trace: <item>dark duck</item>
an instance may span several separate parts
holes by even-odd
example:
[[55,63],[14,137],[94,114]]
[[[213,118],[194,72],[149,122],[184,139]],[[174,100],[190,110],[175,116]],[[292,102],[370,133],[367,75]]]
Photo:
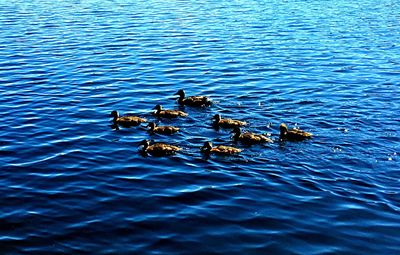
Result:
[[149,140],[143,140],[139,145],[139,146],[143,146],[141,152],[150,154],[154,156],[164,156],[171,155],[181,150],[181,148],[177,146],[172,145],[163,143],[155,143],[151,145]]
[[213,124],[214,127],[231,128],[239,127],[247,125],[247,123],[243,121],[236,120],[227,118],[221,118],[221,115],[219,114],[215,114],[213,118],[214,121]]
[[256,134],[248,132],[242,133],[240,128],[236,126],[232,132],[234,134],[233,137],[234,141],[239,141],[248,144],[270,143],[274,142],[273,141],[273,140],[265,136],[260,134]]
[[208,97],[204,96],[193,96],[185,97],[185,91],[182,89],[181,89],[174,95],[179,95],[178,102],[180,105],[184,105],[198,107],[209,106],[212,104],[210,99]]
[[139,117],[135,116],[124,116],[120,117],[118,111],[113,111],[112,110],[111,115],[113,118],[113,120],[114,124],[118,124],[124,126],[136,126],[140,124],[141,123],[147,122],[148,121],[144,118]]
[[211,142],[208,141],[204,143],[203,147],[201,147],[201,151],[206,154],[212,154],[210,153],[225,155],[231,155],[236,154],[241,152],[242,150],[237,148],[228,146],[220,145],[213,147]]
[[154,109],[156,110],[154,113],[154,115],[158,117],[171,118],[184,117],[188,116],[188,114],[182,111],[176,110],[163,110],[161,105],[156,105]]
[[148,125],[150,133],[168,134],[172,134],[178,132],[179,130],[179,128],[172,126],[155,126],[157,125],[153,122],[149,123]]
[[284,140],[293,141],[299,141],[312,138],[312,134],[299,129],[293,128],[295,129],[288,129],[287,125],[284,123],[283,122],[280,126],[280,139]]

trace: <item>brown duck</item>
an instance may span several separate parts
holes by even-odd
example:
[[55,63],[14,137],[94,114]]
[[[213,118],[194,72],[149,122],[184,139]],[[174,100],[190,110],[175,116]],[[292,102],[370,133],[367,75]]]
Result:
[[227,118],[223,119],[220,114],[216,114],[213,118],[214,121],[213,124],[215,127],[230,128],[239,127],[247,125],[247,123],[243,121],[236,120]]
[[167,134],[171,134],[175,133],[179,131],[179,128],[171,126],[155,126],[157,125],[153,122],[149,123],[148,126],[149,128],[150,126],[150,130],[148,130],[152,133]]
[[185,91],[182,89],[181,89],[174,95],[179,95],[178,102],[181,105],[195,106],[196,107],[209,106],[212,104],[209,98],[205,96],[193,96],[185,97]]
[[111,112],[111,117],[112,115],[114,124],[119,124],[123,126],[136,126],[140,124],[141,123],[147,122],[148,121],[144,118],[142,118],[135,116],[124,116],[120,117],[118,111],[115,111],[115,110]]
[[312,134],[308,132],[303,131],[299,129],[288,129],[287,125],[284,123],[283,122],[280,126],[280,138],[283,140],[295,141],[299,141],[307,139],[312,138]]
[[155,143],[151,145],[149,140],[144,140],[138,145],[143,147],[141,151],[144,153],[148,153],[154,156],[164,156],[173,154],[182,149],[179,147],[163,143]]
[[154,109],[156,110],[154,113],[155,116],[160,117],[171,118],[184,117],[188,116],[188,114],[182,111],[176,110],[163,110],[161,105],[156,105]]
[[212,143],[208,141],[204,143],[203,147],[201,147],[201,151],[207,154],[212,154],[210,153],[229,155],[236,154],[241,152],[243,150],[233,147],[220,145],[215,147],[212,147]]
[[265,143],[271,143],[274,141],[273,140],[263,135],[259,134],[249,133],[251,132],[241,133],[240,127],[235,127],[233,131],[231,132],[234,134],[233,137],[234,141],[240,141],[244,143],[250,144]]

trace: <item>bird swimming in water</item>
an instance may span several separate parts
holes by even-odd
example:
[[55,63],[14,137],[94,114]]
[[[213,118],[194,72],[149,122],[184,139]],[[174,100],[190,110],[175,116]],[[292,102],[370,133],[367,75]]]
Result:
[[155,143],[151,145],[149,140],[144,140],[138,145],[143,147],[141,151],[143,153],[148,153],[154,156],[164,156],[171,155],[181,150],[181,148],[177,146],[172,145],[163,143]]
[[271,143],[274,141],[273,140],[263,135],[259,134],[250,133],[250,132],[241,133],[241,131],[239,127],[235,127],[233,131],[231,132],[234,134],[233,137],[234,141],[240,141],[247,144],[267,143]]
[[215,127],[230,128],[239,127],[247,125],[247,123],[243,121],[236,120],[227,118],[223,119],[220,114],[216,114],[213,118],[214,121],[213,124]]
[[299,141],[307,139],[312,138],[312,134],[308,132],[303,131],[299,129],[288,129],[287,125],[284,123],[283,122],[280,126],[280,139],[284,140],[295,141]]
[[148,130],[152,133],[167,134],[171,134],[175,133],[179,131],[179,128],[171,126],[156,126],[156,125],[154,122],[150,122],[147,127],[150,127],[150,130]]
[[140,124],[141,123],[147,122],[148,121],[144,118],[139,117],[135,116],[124,116],[120,117],[118,111],[115,110],[111,112],[111,117],[112,115],[114,124],[119,124],[123,126],[136,126]]
[[154,109],[156,110],[154,113],[154,115],[158,117],[173,118],[180,117],[184,117],[188,116],[188,114],[182,111],[176,110],[163,110],[161,105],[157,104]]
[[181,105],[195,106],[196,107],[209,106],[213,103],[211,101],[208,97],[204,96],[193,96],[185,97],[185,91],[182,89],[181,89],[174,95],[179,95],[178,102]]
[[220,145],[215,147],[213,147],[211,142],[208,141],[204,143],[203,147],[201,147],[201,150],[203,153],[210,154],[212,153],[217,154],[231,155],[239,153],[243,150],[233,147]]

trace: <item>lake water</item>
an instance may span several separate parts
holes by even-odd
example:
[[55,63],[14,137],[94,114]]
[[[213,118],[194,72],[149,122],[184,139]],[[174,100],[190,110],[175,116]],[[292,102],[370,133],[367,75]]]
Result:
[[[393,0],[374,1],[370,0],[352,1],[338,0],[206,1],[117,0],[11,1],[0,0],[0,180],[0,254],[345,254],[400,254],[400,116],[400,2]],[[250,122],[246,130],[270,134],[277,140],[280,122],[312,132],[315,138],[302,142],[278,142],[268,145],[245,146],[231,142],[229,130],[216,130],[211,127],[211,117],[216,113]],[[158,124],[172,124],[181,128],[181,132],[174,136],[149,135],[144,126],[115,130],[111,128],[110,111],[117,110],[123,114],[132,113],[154,120],[150,113],[157,103],[169,109],[184,109],[190,117],[174,120],[161,120]],[[183,152],[171,157],[143,157],[138,151],[138,145],[144,138],[183,146]],[[210,108],[179,107],[172,95],[183,88],[189,95],[208,95],[215,102]],[[234,145],[243,149],[241,155],[204,157],[198,149],[207,139],[216,144]]]

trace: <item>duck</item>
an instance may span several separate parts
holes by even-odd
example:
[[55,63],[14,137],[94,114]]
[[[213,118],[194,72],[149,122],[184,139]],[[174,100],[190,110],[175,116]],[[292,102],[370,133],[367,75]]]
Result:
[[172,145],[163,143],[155,143],[151,145],[149,140],[144,140],[138,145],[143,147],[141,151],[141,152],[146,153],[148,153],[154,156],[162,156],[171,155],[181,150],[181,148],[177,146]]
[[239,127],[235,127],[233,131],[231,132],[234,134],[233,137],[234,141],[240,141],[244,143],[250,144],[265,143],[271,143],[274,141],[273,140],[263,135],[259,134],[250,133],[250,132],[241,133],[241,129]]
[[220,114],[216,114],[212,119],[214,120],[213,124],[215,127],[230,128],[239,127],[247,125],[247,122],[231,119],[227,118],[223,119]]
[[212,103],[210,99],[208,97],[204,96],[193,96],[185,97],[185,91],[182,89],[175,94],[173,95],[179,95],[178,102],[181,105],[193,106],[197,107],[210,106]]
[[147,127],[150,127],[150,130],[148,130],[152,133],[167,134],[171,134],[175,133],[179,131],[179,128],[172,126],[155,126],[157,125],[153,122],[150,122]]
[[299,129],[293,128],[295,129],[288,129],[287,125],[285,123],[281,123],[280,126],[280,139],[284,140],[295,141],[299,141],[312,138],[312,133],[307,132]]
[[138,126],[139,124],[147,122],[148,121],[144,118],[139,117],[135,116],[124,116],[120,117],[118,111],[115,110],[111,112],[111,117],[112,115],[114,124],[119,124],[123,126]]
[[158,117],[173,118],[180,117],[184,117],[188,116],[188,114],[182,111],[176,110],[163,110],[161,105],[157,104],[154,109],[157,111],[153,114]]
[[231,155],[236,154],[241,152],[243,150],[233,147],[221,145],[214,147],[213,147],[211,142],[208,141],[204,143],[203,147],[201,147],[201,150],[203,153],[210,154],[212,153],[217,154]]

